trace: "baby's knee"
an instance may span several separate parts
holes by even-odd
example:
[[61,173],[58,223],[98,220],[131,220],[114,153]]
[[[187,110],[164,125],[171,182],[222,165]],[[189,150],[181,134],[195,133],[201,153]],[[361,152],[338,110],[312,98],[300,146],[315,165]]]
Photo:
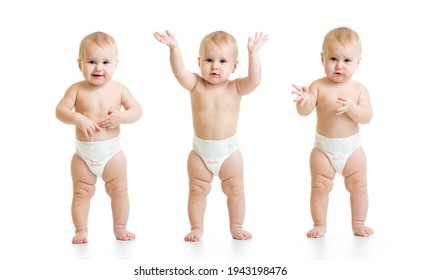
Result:
[[222,189],[224,194],[228,196],[235,195],[240,195],[244,193],[244,186],[242,182],[243,181],[233,181],[229,183],[231,184],[226,183],[222,183]]
[[333,182],[329,180],[313,180],[312,185],[312,191],[314,192],[329,193],[333,188]]
[[189,191],[190,193],[190,195],[202,196],[206,196],[209,194],[211,187],[210,185],[206,184],[207,185],[204,184],[200,185],[190,185]]
[[117,180],[117,179],[110,182],[107,182],[105,188],[106,186],[106,191],[108,195],[112,197],[127,196],[128,194],[128,189],[127,184],[125,180]]
[[95,191],[95,187],[94,186],[80,185],[76,184],[73,188],[73,195],[82,198],[90,198],[94,195]]
[[128,189],[125,187],[117,187],[106,192],[108,193],[110,197],[114,198],[123,197],[127,197],[128,195]]
[[345,179],[345,185],[347,190],[351,193],[365,193],[367,190],[367,183],[366,178],[361,176],[362,177],[356,177],[349,179]]

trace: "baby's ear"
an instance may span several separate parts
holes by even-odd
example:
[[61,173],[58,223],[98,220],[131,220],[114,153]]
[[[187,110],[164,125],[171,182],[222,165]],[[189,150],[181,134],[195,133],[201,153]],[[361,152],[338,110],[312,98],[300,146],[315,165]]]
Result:
[[198,64],[200,68],[200,57],[198,57]]
[[81,58],[77,59],[78,66],[81,72],[82,70],[81,59],[79,59]]
[[238,58],[234,63],[232,73],[234,73],[236,69],[239,62]]

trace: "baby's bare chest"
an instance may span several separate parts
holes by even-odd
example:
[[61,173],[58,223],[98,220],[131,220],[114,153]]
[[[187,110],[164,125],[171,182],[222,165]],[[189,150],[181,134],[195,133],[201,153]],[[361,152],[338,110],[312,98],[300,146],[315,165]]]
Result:
[[75,108],[80,113],[87,115],[106,115],[111,110],[116,110],[120,109],[121,105],[121,96],[119,93],[111,92],[79,92],[77,98]]
[[193,110],[221,111],[225,111],[238,110],[241,102],[241,98],[238,94],[228,91],[220,91],[222,92],[214,91],[208,92],[197,92],[191,95],[192,101]]

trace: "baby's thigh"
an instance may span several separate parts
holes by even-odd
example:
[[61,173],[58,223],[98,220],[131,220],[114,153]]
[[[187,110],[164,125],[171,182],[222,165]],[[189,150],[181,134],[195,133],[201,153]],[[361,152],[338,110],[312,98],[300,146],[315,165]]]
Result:
[[76,154],[74,154],[71,163],[71,171],[72,179],[74,183],[74,187],[80,187],[81,185],[85,186],[88,185],[93,186],[95,185],[97,180],[97,176],[92,173],[89,169],[85,162]]
[[314,181],[331,181],[334,179],[336,172],[334,168],[325,153],[316,147],[314,147],[311,153],[310,158],[310,169],[313,182]]
[[102,175],[104,182],[108,182],[117,180],[121,180],[126,183],[127,177],[127,162],[124,154],[123,151],[120,151],[111,158],[106,165],[104,169],[103,176]]
[[242,179],[243,177],[243,158],[241,153],[240,150],[236,150],[238,151],[233,152],[224,162],[221,167],[220,171],[219,176],[222,181],[226,179],[236,177],[234,178]]
[[352,175],[355,176],[361,177],[365,177],[366,175],[366,156],[364,151],[362,147],[360,147],[350,155],[344,167],[343,174],[344,177],[346,178]]
[[194,151],[191,151],[188,158],[188,162],[187,167],[189,179],[191,184],[195,185],[199,185],[204,186],[203,182],[210,190],[210,184],[212,181],[214,176],[211,171],[207,168],[201,157]]

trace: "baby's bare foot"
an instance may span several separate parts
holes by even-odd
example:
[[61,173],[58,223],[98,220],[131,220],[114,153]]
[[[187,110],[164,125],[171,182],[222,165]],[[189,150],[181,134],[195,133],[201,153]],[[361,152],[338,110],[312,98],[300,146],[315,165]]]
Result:
[[126,241],[134,240],[136,238],[135,234],[129,231],[124,228],[119,228],[121,229],[114,229],[114,233],[117,240]]
[[88,243],[88,233],[85,231],[78,231],[74,237],[73,236],[72,243],[75,244],[84,244]]
[[365,224],[360,224],[358,225],[353,225],[352,228],[355,235],[363,237],[367,237],[373,234],[374,232],[371,228],[364,225]]
[[251,233],[247,231],[242,229],[243,228],[233,228],[235,229],[231,229],[231,233],[234,239],[239,240],[250,240],[252,238],[252,234]]
[[324,236],[326,231],[326,227],[324,226],[314,226],[312,229],[307,232],[307,237],[310,238],[320,238]]
[[196,242],[200,241],[203,234],[203,231],[200,229],[194,229],[184,237],[184,240],[187,242]]

